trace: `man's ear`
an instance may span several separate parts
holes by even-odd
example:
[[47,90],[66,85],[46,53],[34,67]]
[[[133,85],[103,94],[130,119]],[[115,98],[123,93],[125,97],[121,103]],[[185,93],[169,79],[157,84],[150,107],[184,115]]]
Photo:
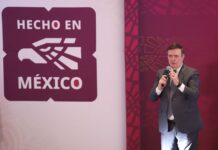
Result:
[[183,54],[182,58],[183,56],[183,61],[185,57],[185,54]]

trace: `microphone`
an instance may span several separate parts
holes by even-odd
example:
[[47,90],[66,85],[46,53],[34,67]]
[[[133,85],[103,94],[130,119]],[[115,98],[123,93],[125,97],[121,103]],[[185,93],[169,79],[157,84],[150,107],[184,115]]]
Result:
[[[170,66],[166,66],[166,70],[165,68],[163,75],[166,75],[169,79],[169,75],[171,67]],[[177,73],[177,70],[175,69],[172,70],[176,73]]]
[[[167,75],[165,77],[166,79],[170,78],[169,75],[171,68],[170,66],[166,66],[165,71],[164,69],[163,75]],[[172,70],[176,73],[177,73],[177,70],[175,69]],[[164,87],[164,84],[161,84],[162,87]]]
[[[163,75],[167,75],[165,77],[166,79],[169,78],[169,75],[171,67],[170,66],[166,66],[165,71],[164,69]],[[164,84],[161,84],[162,87],[164,87]]]
[[168,65],[164,71],[163,75],[166,75],[169,79],[169,75],[171,67],[169,66]]

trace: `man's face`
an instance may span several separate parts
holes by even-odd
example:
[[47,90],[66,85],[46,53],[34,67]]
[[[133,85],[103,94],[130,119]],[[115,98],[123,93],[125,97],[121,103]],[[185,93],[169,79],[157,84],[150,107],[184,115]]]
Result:
[[182,54],[181,49],[177,48],[175,49],[168,50],[168,61],[170,66],[175,69],[179,68],[183,63],[184,58],[184,54]]

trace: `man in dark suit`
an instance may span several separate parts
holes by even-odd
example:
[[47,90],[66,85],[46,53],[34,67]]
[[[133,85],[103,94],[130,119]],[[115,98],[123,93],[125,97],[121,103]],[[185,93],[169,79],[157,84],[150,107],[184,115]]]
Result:
[[197,70],[186,65],[183,62],[185,56],[183,47],[179,43],[174,43],[167,48],[167,53],[169,66],[165,69],[162,69],[157,72],[157,76],[152,89],[151,88],[150,97],[152,101],[160,100],[159,125],[159,130],[161,134],[161,150],[171,150],[175,149],[184,150],[197,150],[197,141],[199,129],[202,128],[202,123],[197,104],[197,102],[199,95],[199,74]]

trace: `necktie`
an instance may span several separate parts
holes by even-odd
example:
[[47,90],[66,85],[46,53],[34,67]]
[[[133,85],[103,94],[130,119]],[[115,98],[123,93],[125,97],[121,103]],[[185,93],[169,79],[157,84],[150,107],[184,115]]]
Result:
[[174,119],[173,115],[172,106],[172,98],[175,88],[174,83],[173,85],[172,81],[170,81],[169,94],[169,99],[168,112],[168,119],[173,120]]

